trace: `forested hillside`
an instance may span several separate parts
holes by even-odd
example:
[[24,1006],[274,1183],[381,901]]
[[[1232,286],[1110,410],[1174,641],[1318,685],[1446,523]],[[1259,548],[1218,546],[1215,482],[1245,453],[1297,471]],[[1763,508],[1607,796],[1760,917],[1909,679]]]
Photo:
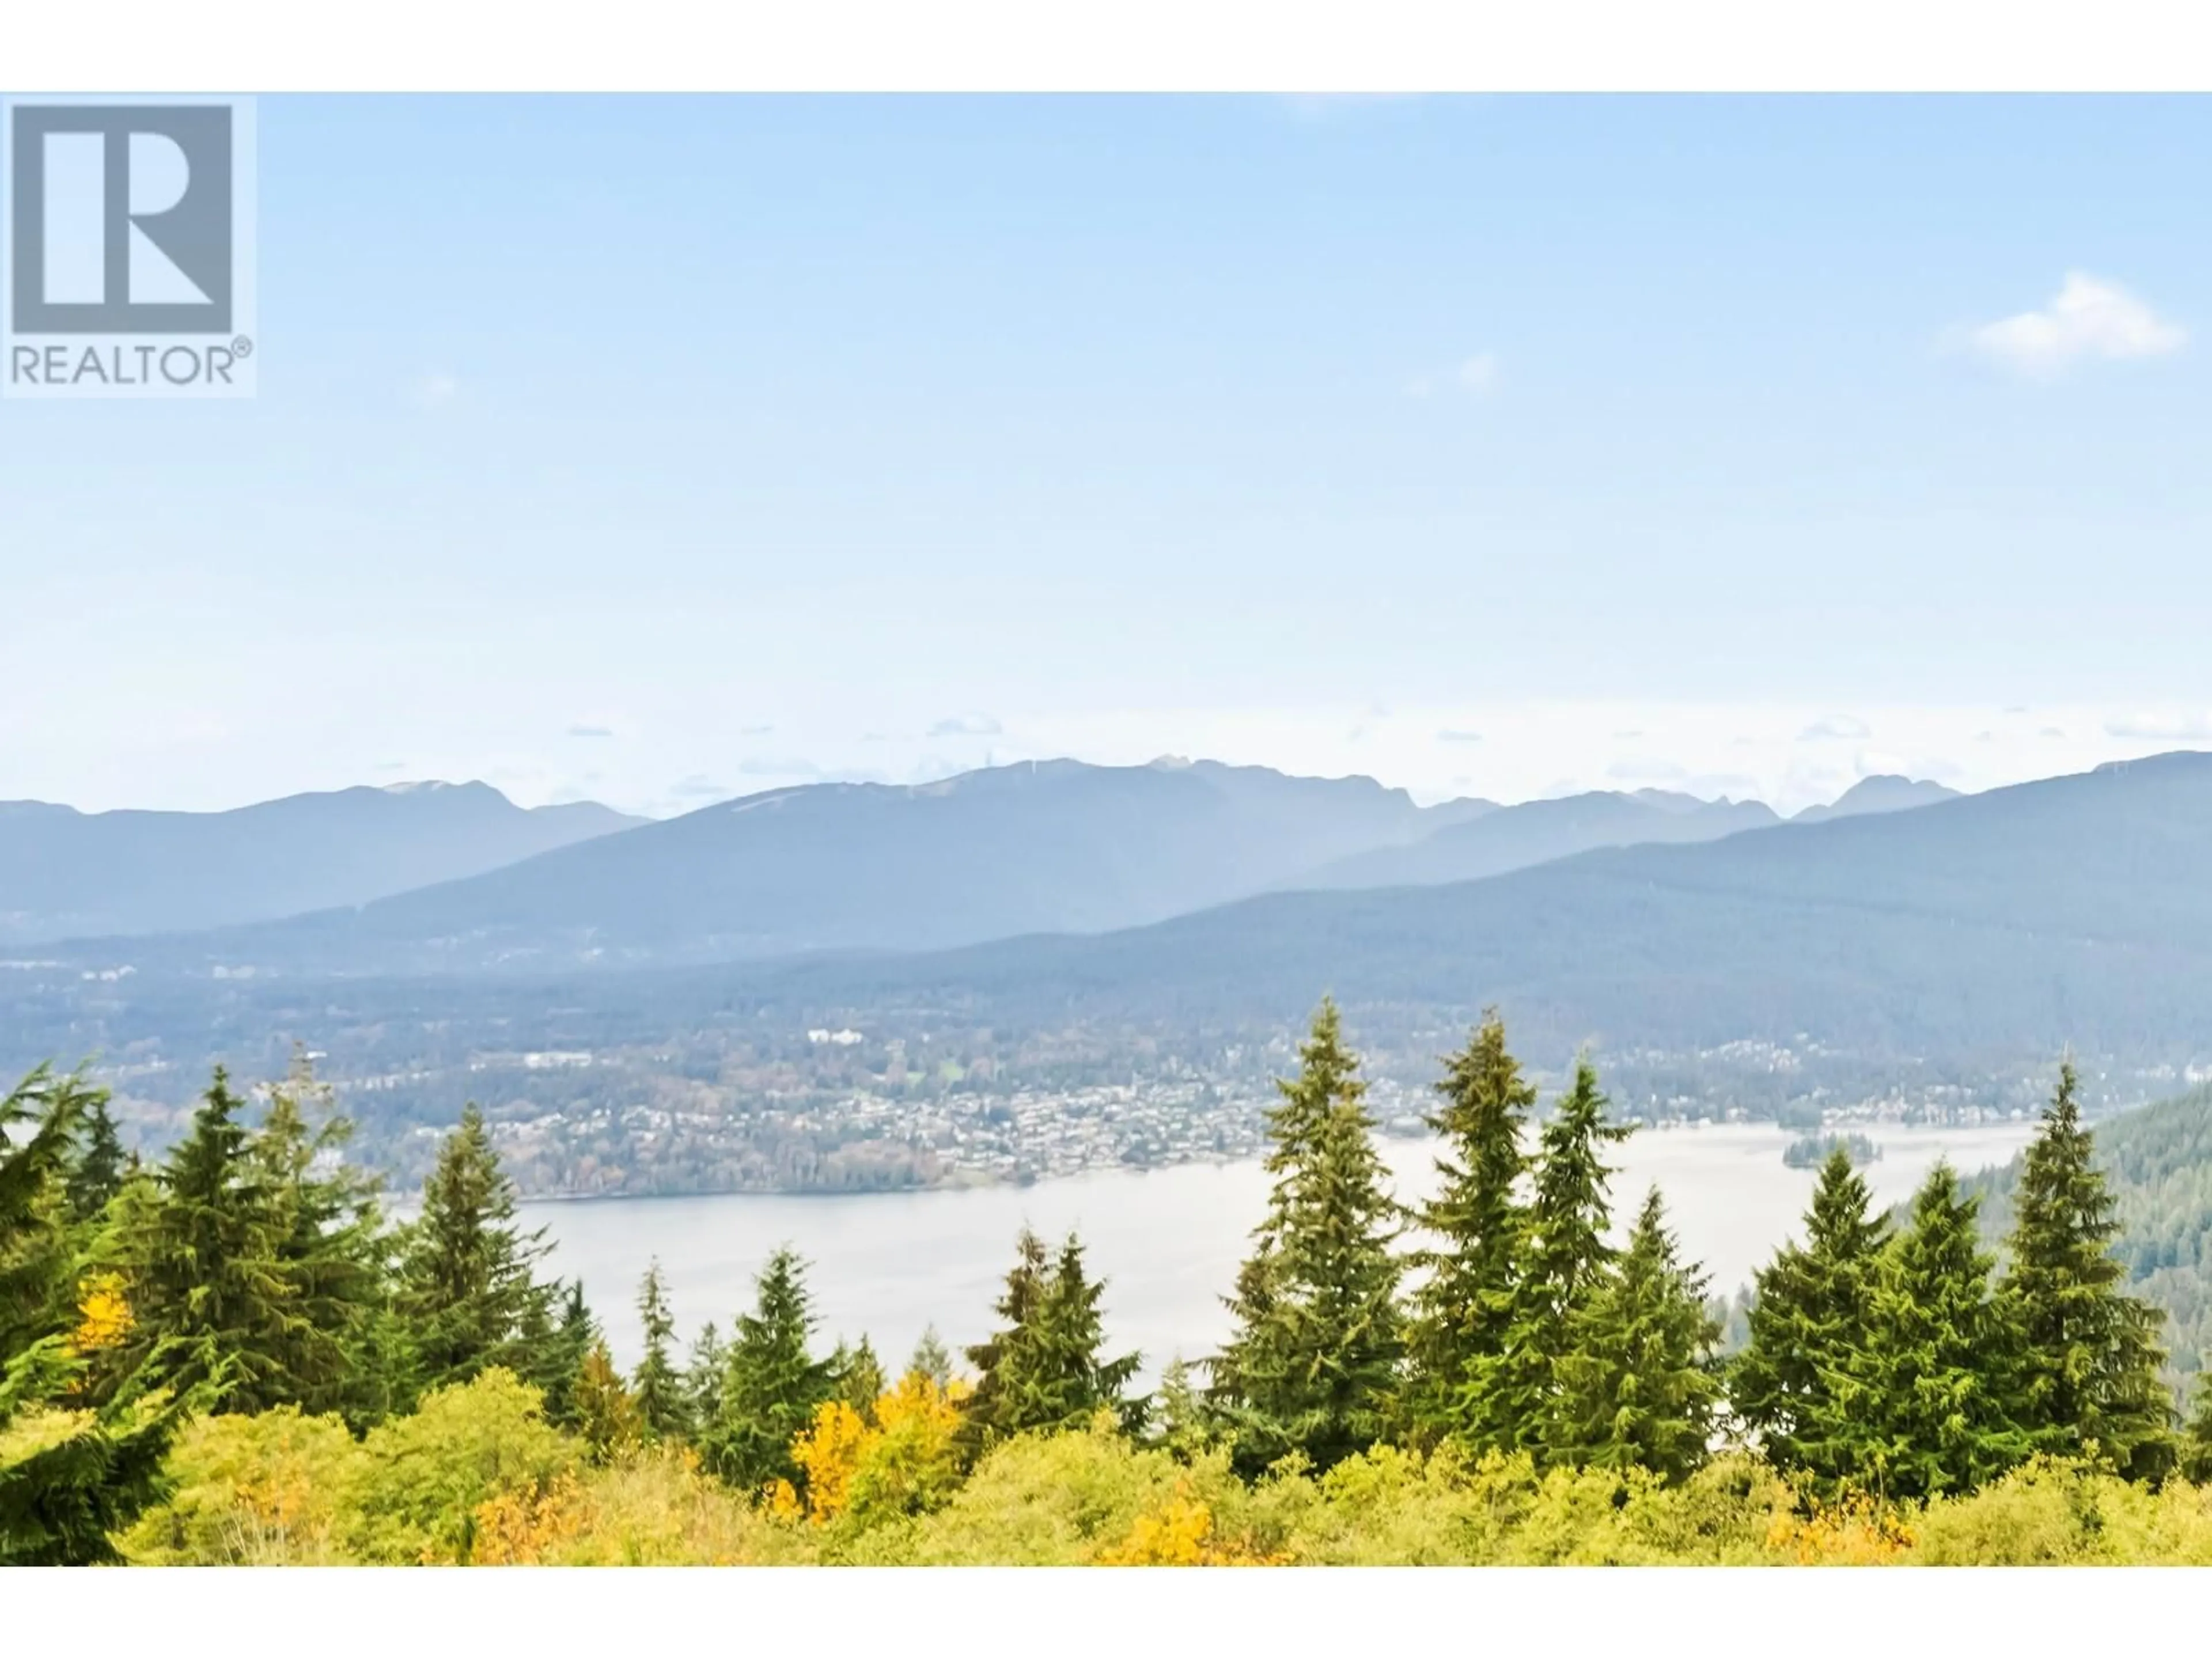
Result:
[[[2127,1289],[2114,1203],[2066,1065],[2013,1188],[2001,1259],[1982,1243],[1978,1198],[1939,1164],[1901,1219],[1879,1216],[1844,1149],[1824,1164],[1803,1235],[1760,1272],[1741,1351],[1723,1360],[1702,1269],[1680,1258],[1661,1192],[1630,1194],[1635,1221],[1617,1247],[1608,1149],[1627,1133],[1586,1062],[1547,1113],[1488,1015],[1433,1085],[1441,1187],[1410,1213],[1385,1190],[1360,1066],[1325,1000],[1269,1115],[1271,1199],[1229,1294],[1233,1334],[1198,1365],[1170,1364],[1150,1395],[1130,1391],[1139,1359],[1111,1340],[1111,1293],[1078,1238],[1018,1237],[989,1337],[955,1358],[932,1335],[896,1370],[856,1332],[824,1348],[804,1261],[786,1248],[761,1265],[751,1304],[680,1352],[658,1264],[641,1264],[641,1363],[618,1373],[580,1285],[542,1277],[543,1239],[518,1227],[513,1189],[474,1109],[445,1140],[414,1221],[392,1225],[372,1182],[343,1159],[346,1127],[303,1065],[255,1108],[218,1073],[179,1143],[147,1167],[124,1153],[102,1094],[39,1071],[0,1100],[0,1563],[996,1562],[1083,1564],[2212,1561],[2212,1389],[2185,1416],[2163,1374],[2163,1316]],[[2179,1170],[2180,1133],[2159,1127],[2120,1157]]]
[[[2099,1164],[2108,1174],[2120,1229],[2112,1250],[2127,1269],[2131,1289],[2166,1312],[2171,1361],[2177,1373],[2195,1372],[2212,1357],[2212,1086],[2204,1086],[2171,1100],[2128,1113],[2100,1127],[2097,1139]],[[2011,1164],[1978,1175],[1969,1184],[1983,1196],[1984,1232],[1995,1242],[2009,1228],[2022,1167],[2017,1159]]]

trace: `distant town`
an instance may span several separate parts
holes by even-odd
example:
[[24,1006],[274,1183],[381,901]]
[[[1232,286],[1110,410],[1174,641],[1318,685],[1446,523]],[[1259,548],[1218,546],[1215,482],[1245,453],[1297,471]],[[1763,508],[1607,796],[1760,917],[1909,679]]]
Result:
[[[805,1045],[848,1080],[839,1087],[805,1073],[745,1076],[727,1064],[717,1072],[667,1051],[562,1049],[476,1055],[459,1066],[351,1077],[319,1051],[305,1055],[358,1127],[356,1155],[388,1170],[403,1194],[427,1170],[453,1117],[444,1103],[465,1097],[483,1104],[502,1158],[526,1195],[579,1197],[723,1192],[858,1192],[1034,1182],[1104,1170],[1243,1160],[1261,1155],[1273,1075],[1289,1068],[1289,1052],[1239,1050],[1206,1069],[1157,1054],[1126,1058],[1121,1079],[1023,1079],[1020,1065],[970,1050],[961,1059],[912,1056],[938,1046],[834,1027],[809,1029]],[[1800,1130],[1847,1133],[1888,1125],[1966,1126],[2032,1118],[2045,1080],[2032,1065],[2009,1078],[1969,1084],[1940,1077],[1850,1091],[1851,1063],[1817,1048],[1743,1042],[1697,1054],[1597,1056],[1619,1117],[1656,1127],[1767,1121]],[[1433,1098],[1416,1065],[1371,1066],[1366,1103],[1383,1134],[1419,1137]],[[2102,1111],[2170,1094],[2212,1076],[2212,1065],[2088,1075]],[[117,1079],[125,1105],[134,1101],[133,1079]],[[1560,1079],[1539,1075],[1547,1099]]]

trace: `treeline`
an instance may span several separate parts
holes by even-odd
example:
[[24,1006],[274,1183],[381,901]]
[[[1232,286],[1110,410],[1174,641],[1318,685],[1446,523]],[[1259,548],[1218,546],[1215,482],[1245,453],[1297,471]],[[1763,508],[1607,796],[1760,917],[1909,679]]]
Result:
[[[2127,1271],[2130,1291],[2166,1310],[2170,1370],[2183,1375],[2197,1370],[2205,1350],[2212,1349],[2212,1087],[2200,1086],[2176,1097],[2130,1112],[2099,1129],[2097,1157],[2117,1199],[2120,1229],[2113,1248]],[[1982,1197],[1980,1214],[1986,1239],[1998,1248],[2011,1226],[2014,1199],[2023,1170],[2018,1159],[2005,1166],[1972,1177],[1965,1184]]]
[[[475,1108],[443,1142],[415,1220],[392,1224],[372,1179],[343,1160],[346,1127],[302,1066],[253,1123],[219,1071],[182,1139],[150,1168],[125,1158],[100,1092],[40,1070],[0,1102],[0,1559],[534,1559],[651,1485],[665,1525],[750,1539],[705,1552],[713,1559],[769,1559],[776,1526],[872,1538],[883,1559],[926,1559],[935,1525],[1054,1457],[1106,1458],[1114,1469],[1184,1469],[1097,1559],[1346,1559],[1332,1546],[1224,1540],[1221,1516],[1308,1481],[1317,1503],[1392,1475],[1535,1504],[1606,1489],[1658,1515],[1676,1489],[1767,1516],[1776,1538],[1859,1537],[1881,1559],[1896,1515],[2055,1469],[2179,1501],[2212,1475],[2212,1389],[2186,1425],[2160,1376],[2160,1314],[2123,1292],[2112,1200],[2065,1066],[2014,1191],[2002,1273],[1977,1236],[1976,1200],[1939,1166],[1899,1227],[1878,1214],[1842,1148],[1824,1164],[1804,1234],[1759,1273],[1741,1350],[1724,1358],[1701,1271],[1680,1259],[1656,1188],[1615,1248],[1607,1149],[1626,1136],[1588,1063],[1544,1118],[1494,1013],[1446,1063],[1430,1126],[1443,1142],[1436,1197],[1408,1212],[1388,1193],[1357,1060],[1325,1001],[1270,1114],[1270,1201],[1229,1297],[1234,1330],[1219,1353],[1133,1394],[1139,1356],[1114,1352],[1080,1241],[1020,1237],[990,1337],[955,1359],[933,1335],[894,1373],[865,1339],[821,1353],[802,1261],[778,1250],[726,1334],[708,1325],[681,1355],[657,1263],[639,1287],[644,1358],[621,1374],[578,1285],[544,1276],[544,1238],[517,1226],[514,1194]],[[1061,1438],[1123,1451],[1039,1452]],[[631,1534],[624,1559],[671,1559]]]

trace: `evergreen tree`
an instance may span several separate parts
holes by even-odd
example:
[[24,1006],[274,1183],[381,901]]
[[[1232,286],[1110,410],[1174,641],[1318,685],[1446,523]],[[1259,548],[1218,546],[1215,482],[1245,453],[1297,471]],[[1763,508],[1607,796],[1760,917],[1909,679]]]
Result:
[[155,1175],[150,1199],[116,1230],[134,1318],[119,1358],[125,1370],[161,1357],[161,1379],[179,1392],[204,1388],[216,1409],[252,1413],[298,1401],[316,1380],[296,1373],[313,1334],[297,1284],[283,1261],[287,1228],[269,1170],[256,1156],[224,1070],[217,1067],[184,1139],[173,1148]]
[[1844,1146],[1837,1146],[1822,1166],[1807,1221],[1804,1243],[1788,1243],[1755,1278],[1755,1297],[1747,1313],[1748,1340],[1730,1370],[1729,1397],[1734,1411],[1778,1468],[1807,1470],[1832,1491],[1850,1471],[1856,1436],[1837,1400],[1837,1379],[1849,1374],[1869,1341],[1875,1291],[1889,1240],[1887,1219],[1869,1214],[1870,1193]]
[[908,1371],[927,1376],[940,1392],[948,1388],[951,1380],[951,1358],[934,1326],[931,1324],[926,1328],[908,1363]]
[[983,1342],[967,1347],[965,1356],[978,1375],[976,1389],[965,1403],[957,1440],[963,1455],[971,1461],[997,1440],[1037,1424],[1045,1412],[1039,1366],[1035,1361],[1036,1334],[1042,1321],[1052,1277],[1048,1247],[1025,1225],[1018,1238],[1016,1262],[1007,1273],[1005,1288],[994,1307],[1002,1326]]
[[2208,1356],[2208,1364],[2197,1373],[2193,1408],[2184,1431],[2179,1457],[2179,1472],[2184,1479],[2199,1485],[2212,1485],[2212,1356]]
[[[351,1124],[330,1110],[328,1089],[316,1084],[304,1058],[296,1060],[287,1083],[273,1091],[269,1113],[247,1147],[252,1186],[266,1197],[276,1267],[288,1287],[289,1313],[279,1354],[288,1401],[312,1415],[337,1411],[359,1429],[375,1423],[404,1401],[404,1387],[387,1352],[396,1344],[390,1304],[388,1249],[373,1177],[338,1160]],[[312,1099],[323,1108],[323,1124],[311,1128],[302,1106]]]
[[1976,1224],[1977,1200],[1961,1194],[1948,1164],[1937,1164],[1914,1200],[1911,1227],[1887,1249],[1874,1295],[1868,1350],[1837,1382],[1835,1401],[1847,1436],[1844,1461],[1854,1483],[1886,1499],[1917,1499],[1977,1487],[2025,1458],[2030,1440],[2008,1413],[2018,1371],[2018,1340],[1990,1290],[1991,1258],[1980,1249]]
[[111,1537],[161,1494],[161,1468],[182,1413],[202,1401],[151,1391],[153,1371],[143,1364],[89,1409],[80,1390],[87,1361],[74,1294],[69,1183],[74,1144],[93,1105],[91,1094],[75,1078],[57,1079],[42,1066],[0,1099],[0,1566],[86,1565],[114,1560]]
[[571,1392],[575,1430],[599,1462],[611,1462],[643,1439],[643,1425],[637,1401],[623,1383],[603,1338],[595,1338],[586,1351]]
[[1193,1379],[1193,1368],[1178,1355],[1164,1369],[1149,1416],[1152,1425],[1149,1436],[1150,1443],[1187,1462],[1213,1443],[1212,1425],[1205,1401]]
[[1325,999],[1302,1049],[1299,1076],[1278,1084],[1279,1098],[1269,1113],[1271,1193],[1268,1208],[1228,1304],[1237,1322],[1232,1337],[1212,1363],[1212,1396],[1223,1414],[1239,1468],[1251,1473],[1295,1452],[1322,1469],[1373,1443],[1383,1432],[1385,1412],[1396,1390],[1402,1341],[1396,1295],[1401,1265],[1392,1250],[1400,1213],[1386,1193],[1355,1058],[1343,1044],[1338,1010]]
[[[547,1288],[550,1294],[533,1298],[520,1332],[521,1376],[542,1391],[546,1420],[559,1428],[575,1429],[580,1422],[575,1389],[584,1361],[600,1335],[579,1280],[568,1282],[564,1291],[559,1280]],[[559,1307],[557,1322],[551,1317],[551,1304],[557,1297]]]
[[1436,1196],[1420,1209],[1418,1224],[1438,1243],[1412,1258],[1428,1275],[1413,1293],[1407,1336],[1409,1371],[1403,1426],[1418,1440],[1429,1442],[1449,1434],[1478,1449],[1511,1441],[1510,1425],[1499,1420],[1498,1392],[1514,1314],[1516,1289],[1528,1220],[1516,1191],[1528,1165],[1521,1135],[1537,1095],[1505,1047],[1504,1024],[1493,1009],[1486,1013],[1466,1048],[1446,1060],[1446,1075],[1436,1086],[1444,1103],[1425,1122],[1445,1146],[1435,1163],[1442,1181]]
[[688,1432],[690,1416],[683,1378],[674,1366],[669,1348],[675,1330],[657,1257],[650,1262],[640,1288],[638,1304],[645,1344],[644,1354],[633,1376],[633,1393],[643,1435],[653,1439],[678,1438]]
[[724,1358],[716,1416],[702,1428],[701,1444],[708,1463],[732,1485],[755,1490],[780,1478],[799,1484],[800,1474],[790,1455],[793,1440],[810,1424],[817,1407],[834,1395],[836,1383],[827,1361],[812,1358],[809,1346],[814,1323],[799,1259],[788,1247],[775,1250],[757,1280],[755,1311],[739,1317]]
[[2110,1248],[2119,1230],[2113,1198],[2093,1158],[2092,1134],[2080,1124],[2075,1068],[2063,1061],[2057,1090],[2027,1151],[2014,1200],[2003,1296],[2021,1341],[2018,1418],[2036,1451],[2071,1457],[2094,1454],[2130,1478],[2156,1479],[2171,1468],[2175,1454],[2171,1398],[2160,1375],[2165,1358],[2158,1340],[2164,1312],[2121,1291],[2124,1269]]
[[122,1186],[128,1167],[106,1090],[87,1091],[82,1133],[82,1144],[66,1179],[69,1204],[73,1219],[82,1224],[95,1219]]
[[534,1279],[535,1266],[549,1249],[542,1230],[523,1235],[515,1228],[516,1200],[511,1182],[501,1169],[480,1109],[472,1103],[465,1106],[459,1125],[441,1146],[436,1165],[425,1184],[422,1212],[411,1231],[402,1267],[401,1305],[411,1330],[422,1391],[466,1381],[496,1365],[526,1377],[541,1376],[551,1327],[551,1288]]
[[833,1359],[833,1370],[838,1381],[838,1396],[866,1421],[873,1423],[876,1404],[887,1388],[887,1378],[880,1361],[865,1333],[855,1348],[848,1351],[841,1341]]
[[1134,1426],[1142,1407],[1122,1395],[1140,1360],[1136,1354],[1103,1360],[1103,1282],[1091,1280],[1085,1271],[1080,1241],[1071,1233],[1055,1261],[1032,1231],[1024,1228],[998,1310],[1007,1324],[988,1341],[968,1351],[979,1372],[978,1386],[963,1414],[962,1445],[971,1455],[1015,1434],[1078,1426],[1103,1409],[1118,1413],[1126,1429]]
[[1704,1462],[1712,1437],[1721,1392],[1714,1352],[1721,1331],[1705,1308],[1704,1275],[1679,1263],[1656,1186],[1650,1188],[1620,1260],[1569,1313],[1568,1347],[1557,1362],[1560,1400],[1553,1419],[1552,1461],[1573,1467],[1641,1468],[1669,1480],[1680,1480]]
[[688,1429],[695,1434],[719,1418],[727,1348],[713,1321],[704,1323],[688,1353],[684,1381],[684,1395]]
[[1484,1409],[1500,1441],[1540,1455],[1549,1437],[1557,1395],[1556,1362],[1571,1346],[1570,1324],[1577,1310],[1608,1271],[1616,1254],[1606,1241],[1611,1218],[1607,1188],[1613,1170],[1603,1161],[1603,1147],[1626,1139],[1633,1127],[1609,1122],[1593,1066],[1585,1058],[1578,1060],[1572,1085],[1540,1132],[1533,1198],[1526,1218],[1521,1271],[1502,1355],[1490,1369]]

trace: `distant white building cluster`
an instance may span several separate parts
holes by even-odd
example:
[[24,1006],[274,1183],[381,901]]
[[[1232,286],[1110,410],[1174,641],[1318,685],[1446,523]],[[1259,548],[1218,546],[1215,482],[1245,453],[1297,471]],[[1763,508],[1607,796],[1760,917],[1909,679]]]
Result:
[[833,1031],[826,1029],[816,1029],[808,1030],[807,1036],[810,1043],[817,1045],[827,1043],[841,1046],[848,1046],[859,1043],[863,1040],[862,1033],[850,1029],[842,1029]]

